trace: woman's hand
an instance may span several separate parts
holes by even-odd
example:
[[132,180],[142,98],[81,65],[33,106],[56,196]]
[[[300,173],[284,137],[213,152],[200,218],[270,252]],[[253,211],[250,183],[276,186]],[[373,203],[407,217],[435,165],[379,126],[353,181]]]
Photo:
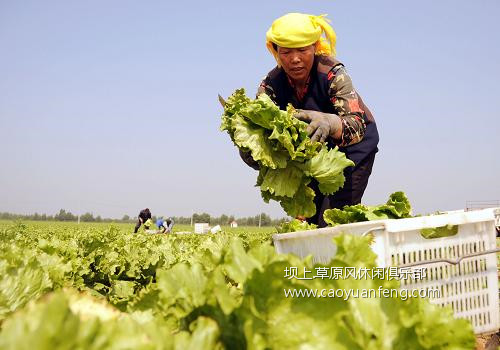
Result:
[[339,116],[332,114],[309,110],[302,110],[298,109],[294,116],[298,119],[308,123],[307,131],[313,142],[317,141],[324,142],[328,137],[332,137],[335,140],[340,140],[342,132],[342,123]]

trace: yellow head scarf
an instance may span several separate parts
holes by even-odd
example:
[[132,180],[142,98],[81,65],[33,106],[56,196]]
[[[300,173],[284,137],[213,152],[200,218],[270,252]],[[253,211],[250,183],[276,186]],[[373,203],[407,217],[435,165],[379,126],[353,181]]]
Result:
[[292,48],[298,48],[307,46],[316,43],[316,55],[322,55],[335,56],[335,52],[336,35],[333,29],[328,23],[325,15],[316,16],[312,15],[297,13],[289,13],[275,20],[266,34],[266,46],[279,64],[278,54],[272,45],[273,43],[281,47]]

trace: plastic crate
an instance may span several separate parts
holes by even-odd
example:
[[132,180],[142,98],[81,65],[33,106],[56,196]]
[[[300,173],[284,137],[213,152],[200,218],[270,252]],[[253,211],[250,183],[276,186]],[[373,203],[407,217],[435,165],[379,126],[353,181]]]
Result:
[[197,234],[204,234],[208,233],[208,232],[210,228],[208,223],[195,223],[194,228],[194,232]]
[[[401,288],[410,289],[439,289],[441,296],[429,300],[433,303],[452,306],[455,316],[470,320],[477,334],[497,331],[500,327],[497,257],[495,221],[500,215],[500,208],[494,208],[467,212],[461,212],[394,220],[383,220],[341,225],[335,227],[273,235],[274,246],[278,253],[292,253],[303,258],[311,254],[315,263],[328,263],[336,252],[336,247],[331,238],[341,233],[359,234],[373,234],[375,239],[372,248],[377,255],[377,264],[381,267],[418,267],[424,269],[426,277],[421,280],[413,280],[401,281]],[[454,236],[430,239],[423,238],[420,232],[425,228],[443,227],[447,225],[458,225],[458,233]]]

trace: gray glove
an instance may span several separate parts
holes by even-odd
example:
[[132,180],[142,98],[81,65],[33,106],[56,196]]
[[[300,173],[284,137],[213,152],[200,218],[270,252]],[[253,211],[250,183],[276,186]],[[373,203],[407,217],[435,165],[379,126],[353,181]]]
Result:
[[245,152],[240,149],[239,152],[240,156],[245,163],[249,166],[255,170],[259,170],[260,168],[258,162],[253,159],[250,151]]
[[332,137],[333,139],[338,140],[341,138],[342,128],[342,123],[339,116],[332,114],[309,110],[300,110],[298,109],[294,116],[298,119],[308,123],[307,131],[313,142],[315,141],[324,142],[328,137]]

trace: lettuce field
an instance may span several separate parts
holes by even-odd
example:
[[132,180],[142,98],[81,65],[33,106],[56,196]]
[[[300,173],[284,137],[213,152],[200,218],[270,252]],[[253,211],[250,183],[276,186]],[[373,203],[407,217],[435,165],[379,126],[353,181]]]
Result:
[[[293,256],[276,254],[271,239],[273,229],[239,228],[212,235],[177,234],[163,235],[131,234],[134,225],[13,222],[0,222],[0,349],[291,349],[474,349],[475,338],[469,321],[453,319],[451,309],[437,307],[420,298],[401,299],[396,297],[380,298],[293,298],[285,296],[284,290],[331,289],[398,288],[398,282],[393,280],[318,279],[304,280],[285,278],[285,270],[291,266],[309,270],[316,268],[309,259],[301,260]],[[370,238],[342,235],[336,238],[337,254],[327,267],[375,267],[375,256],[370,247]],[[178,232],[189,229],[175,226]]]

